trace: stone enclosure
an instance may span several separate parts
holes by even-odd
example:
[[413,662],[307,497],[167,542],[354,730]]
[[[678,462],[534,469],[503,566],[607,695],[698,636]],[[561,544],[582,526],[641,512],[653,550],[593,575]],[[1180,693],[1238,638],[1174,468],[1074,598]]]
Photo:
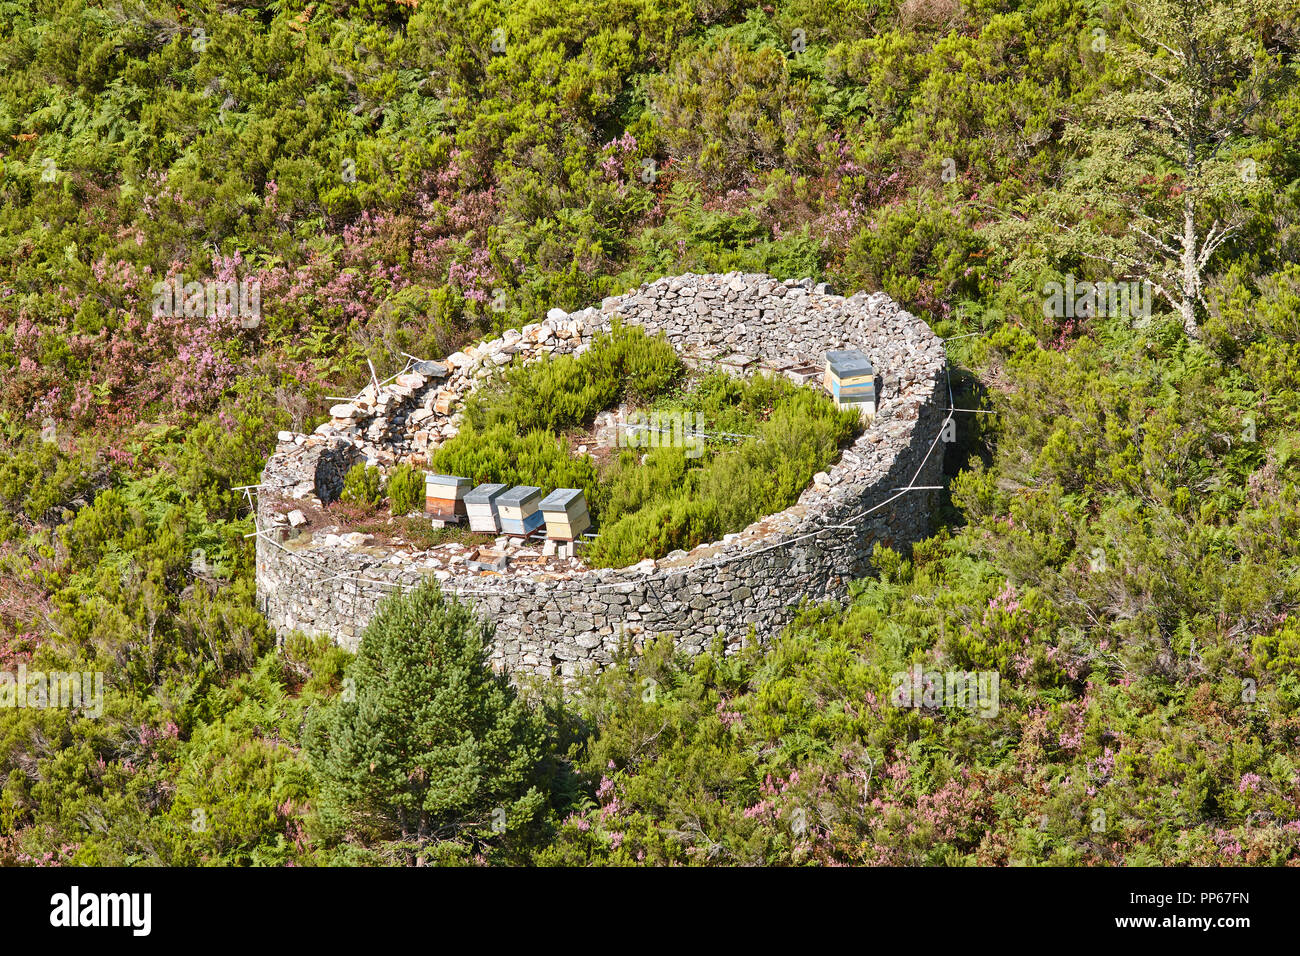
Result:
[[[801,600],[841,599],[850,581],[870,573],[870,553],[876,541],[902,550],[927,533],[943,466],[942,422],[949,416],[943,343],[920,321],[882,294],[841,297],[809,281],[733,273],[666,277],[572,315],[553,308],[545,320],[449,356],[445,363],[413,361],[392,383],[368,386],[357,399],[331,408],[332,419],[309,436],[284,432],[264,471],[257,499],[257,580],[259,603],[277,632],[323,633],[352,648],[381,599],[430,575],[496,623],[493,665],[514,675],[565,675],[611,663],[621,643],[636,647],[652,636],[669,635],[679,648],[694,655],[721,633],[729,647],[778,632]],[[468,548],[449,544],[425,551],[327,527],[320,508],[337,498],[347,469],[358,460],[386,466],[401,461],[420,462],[458,429],[460,398],[517,354],[527,362],[585,349],[593,334],[608,328],[615,317],[666,335],[690,365],[721,365],[741,375],[761,369],[801,381],[820,381],[823,351],[856,347],[869,354],[878,375],[878,413],[830,471],[819,474],[795,505],[722,540],[622,569],[588,569],[578,558],[560,562],[521,548],[504,573],[471,571],[466,565]]]

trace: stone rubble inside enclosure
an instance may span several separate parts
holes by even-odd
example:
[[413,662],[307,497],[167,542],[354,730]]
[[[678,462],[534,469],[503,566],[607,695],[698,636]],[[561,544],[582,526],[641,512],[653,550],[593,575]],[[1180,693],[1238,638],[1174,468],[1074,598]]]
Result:
[[[807,279],[779,281],[763,274],[669,276],[571,315],[552,308],[544,320],[454,353],[443,363],[428,362],[331,409],[331,419],[310,436],[284,432],[263,473],[258,501],[257,580],[259,603],[277,632],[325,633],[352,649],[381,598],[432,573],[446,592],[463,596],[496,623],[493,664],[510,674],[572,674],[612,662],[621,641],[638,648],[654,635],[669,635],[686,653],[699,653],[721,632],[728,648],[779,632],[800,600],[842,599],[849,581],[870,574],[870,553],[876,541],[902,550],[927,533],[937,492],[899,489],[941,485],[944,444],[938,437],[948,408],[943,344],[928,327],[883,294],[841,297]],[[516,356],[527,362],[583,350],[617,318],[665,334],[690,366],[723,368],[742,376],[761,370],[786,375],[796,382],[819,382],[825,350],[857,347],[868,354],[880,378],[878,414],[829,471],[819,473],[794,506],[715,542],[622,569],[589,570],[576,558],[532,570],[523,562],[501,573],[470,571],[464,545],[444,545],[426,552],[373,545],[365,535],[315,535],[303,528],[297,500],[317,508],[336,499],[351,464],[427,463],[429,454],[459,431],[461,398]]]

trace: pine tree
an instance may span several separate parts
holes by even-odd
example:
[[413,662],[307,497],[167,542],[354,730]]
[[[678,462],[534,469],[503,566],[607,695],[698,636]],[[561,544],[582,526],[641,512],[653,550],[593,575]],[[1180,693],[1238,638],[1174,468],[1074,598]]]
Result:
[[487,649],[494,629],[476,617],[470,607],[444,595],[435,583],[428,582],[409,594],[388,598],[366,629],[340,698],[310,721],[304,740],[320,783],[319,812],[325,827],[367,841],[401,841],[396,850],[412,856],[443,840],[472,844],[498,833],[516,833],[533,825],[546,802],[540,775],[544,746],[540,722],[503,676],[491,672]]

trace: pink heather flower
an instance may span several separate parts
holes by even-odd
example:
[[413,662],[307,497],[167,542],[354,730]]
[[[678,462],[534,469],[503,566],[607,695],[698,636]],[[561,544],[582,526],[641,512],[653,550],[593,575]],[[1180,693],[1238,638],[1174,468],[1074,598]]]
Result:
[[1240,780],[1238,789],[1240,793],[1252,792],[1258,789],[1261,779],[1259,775],[1252,773],[1247,773],[1242,776]]
[[1093,761],[1088,761],[1087,768],[1090,774],[1100,778],[1108,778],[1112,776],[1115,768],[1115,757],[1110,747],[1106,747],[1102,756]]
[[1007,581],[1006,586],[1001,593],[989,600],[988,611],[1002,610],[1009,614],[1013,614],[1020,609],[1020,604],[1015,587],[1011,582]]
[[730,728],[740,723],[742,715],[738,712],[728,710],[726,704],[726,700],[720,700],[717,705],[716,710],[719,717],[725,727]]

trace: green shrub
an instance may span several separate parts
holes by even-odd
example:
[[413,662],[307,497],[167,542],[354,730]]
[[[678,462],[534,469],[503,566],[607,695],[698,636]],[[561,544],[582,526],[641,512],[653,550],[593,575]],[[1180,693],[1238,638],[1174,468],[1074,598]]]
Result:
[[506,835],[527,830],[545,810],[543,767],[545,741],[540,723],[503,675],[494,674],[487,656],[493,629],[466,605],[445,597],[431,581],[410,594],[388,598],[365,630],[349,677],[355,681],[355,697],[341,697],[312,716],[304,740],[320,785],[319,805],[322,822],[329,832],[395,842],[394,853],[415,855],[442,841],[461,842],[494,840],[494,809],[503,808]]
[[90,454],[66,455],[54,443],[33,442],[28,445],[0,455],[0,539],[18,536],[23,525],[14,519],[20,515],[28,521],[56,520],[61,512],[77,495],[86,495],[98,468],[106,475],[109,467],[99,465]]
[[856,411],[839,411],[829,398],[811,389],[802,389],[778,403],[767,421],[760,423],[756,437],[743,442],[734,454],[718,456],[695,476],[694,488],[696,496],[715,503],[725,533],[740,530],[762,516],[780,511],[794,503],[818,471],[824,470],[838,460],[840,447],[853,436],[859,421]]
[[590,504],[593,500],[597,482],[595,466],[590,456],[571,456],[567,443],[548,431],[534,431],[522,434],[502,422],[481,431],[468,427],[436,451],[430,465],[435,471],[469,478],[473,483],[498,482],[515,485],[532,485],[548,490],[561,487],[583,488]]
[[467,402],[466,421],[480,430],[505,423],[521,433],[539,430],[561,431],[574,426],[590,424],[598,413],[623,401],[643,402],[663,392],[679,378],[684,368],[672,345],[661,335],[652,338],[639,326],[625,327],[616,322],[610,332],[594,337],[590,348],[580,356],[566,355],[545,362],[514,366],[507,370],[496,387],[479,390]]
[[711,376],[686,396],[686,403],[709,409],[708,421],[725,421],[728,426],[716,430],[754,429],[753,435],[735,448],[717,452],[697,463],[686,458],[683,448],[653,449],[642,466],[637,456],[624,454],[617,470],[600,493],[605,525],[584,556],[593,565],[619,567],[714,540],[793,504],[815,474],[837,461],[840,448],[853,436],[859,424],[857,412],[839,410],[828,397],[812,389],[795,387],[787,381],[761,376],[741,382],[723,374],[721,378]]
[[826,135],[826,127],[818,120],[813,107],[809,81],[792,77],[784,52],[771,46],[753,50],[726,41],[703,47],[677,59],[670,70],[653,78],[648,87],[657,116],[661,117],[663,135],[674,157],[679,157],[693,175],[715,189],[738,183],[755,170],[777,166],[796,170],[814,165],[817,141]]
[[675,496],[648,506],[627,515],[603,530],[584,554],[586,561],[596,567],[622,567],[650,557],[660,557],[679,548],[687,550],[697,544],[721,538],[716,503],[705,499],[697,499],[684,492]]
[[598,510],[604,522],[615,522],[624,515],[637,511],[650,502],[665,499],[684,484],[688,470],[696,463],[686,457],[684,449],[668,447],[647,450],[644,464],[640,463],[642,451],[629,449],[622,452],[615,468],[601,484],[594,500],[589,499],[589,506],[595,514]]
[[382,475],[379,469],[359,463],[351,468],[345,476],[344,487],[340,497],[341,501],[374,508],[380,503],[382,496],[380,488]]
[[395,467],[389,476],[387,488],[391,511],[394,516],[402,516],[422,508],[424,499],[424,472],[408,464],[402,464]]

